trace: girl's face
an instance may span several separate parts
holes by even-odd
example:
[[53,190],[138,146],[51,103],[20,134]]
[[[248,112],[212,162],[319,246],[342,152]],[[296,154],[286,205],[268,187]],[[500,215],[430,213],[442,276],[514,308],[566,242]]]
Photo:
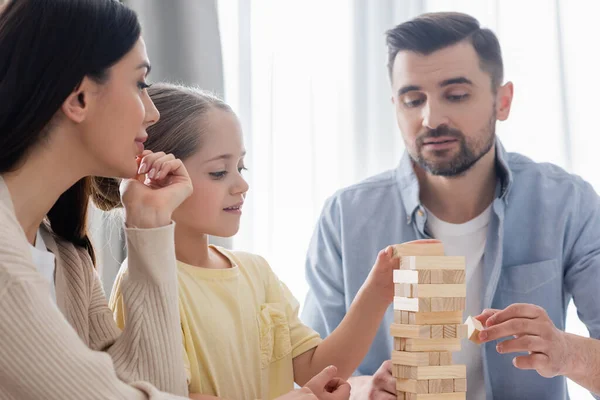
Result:
[[202,137],[199,151],[185,160],[184,163],[190,175],[194,189],[193,194],[175,211],[173,218],[179,226],[188,231],[222,237],[230,237],[238,232],[243,202],[249,187],[243,176],[245,151],[240,124],[233,113],[219,109],[213,108],[206,113],[202,119],[204,133]]

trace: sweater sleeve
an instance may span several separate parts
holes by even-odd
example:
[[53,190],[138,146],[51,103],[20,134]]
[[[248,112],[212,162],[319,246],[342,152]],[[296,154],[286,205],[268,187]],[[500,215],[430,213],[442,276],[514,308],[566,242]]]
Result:
[[4,282],[0,291],[0,338],[0,397],[24,400],[45,398],[78,399],[182,399],[178,397],[165,394],[145,382],[132,382],[128,384],[118,379],[110,356],[106,353],[92,351],[83,343],[52,302],[48,301],[48,285],[38,276],[25,274]]
[[123,332],[118,328],[107,302],[98,276],[94,273],[94,279],[90,311],[90,348],[105,351],[111,355],[118,377],[126,382],[147,381],[166,392],[187,396],[188,392],[187,386],[179,311],[175,253],[174,248],[174,225],[153,229],[126,229],[128,249],[128,271],[119,276],[123,309]]

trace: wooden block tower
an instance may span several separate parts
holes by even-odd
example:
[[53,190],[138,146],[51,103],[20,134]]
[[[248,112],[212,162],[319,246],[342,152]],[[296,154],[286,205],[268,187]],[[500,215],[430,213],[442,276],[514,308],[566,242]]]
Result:
[[466,400],[466,365],[452,365],[452,352],[461,350],[461,339],[466,338],[468,329],[462,322],[466,296],[465,273],[465,258],[445,256],[442,243],[406,243],[394,246],[395,253],[400,259],[400,269],[394,272],[395,293],[394,304],[394,322],[390,328],[390,332],[394,339],[394,350],[392,354],[393,374],[396,379],[398,400]]

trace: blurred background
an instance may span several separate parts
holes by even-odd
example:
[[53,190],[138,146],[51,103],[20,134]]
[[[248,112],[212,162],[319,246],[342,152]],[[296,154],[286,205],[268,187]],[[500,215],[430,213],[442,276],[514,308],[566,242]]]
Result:
[[[504,56],[506,79],[515,83],[515,97],[510,119],[497,127],[499,135],[507,150],[523,153],[536,161],[554,163],[600,187],[600,170],[597,165],[600,136],[595,125],[600,85],[595,73],[598,69],[597,37],[591,36],[600,11],[600,1],[591,0],[325,0],[124,0],[141,16],[148,52],[153,65],[151,81],[165,80],[199,86],[223,96],[237,113],[244,128],[250,189],[239,234],[231,239],[213,238],[214,243],[263,255],[302,303],[307,289],[304,277],[304,258],[312,232],[325,199],[338,189],[397,165],[404,146],[395,123],[386,68],[385,30],[421,13],[433,11],[459,11],[469,13],[499,36]],[[108,294],[124,252],[118,225],[97,212],[93,217],[94,242],[99,250],[103,281]],[[570,332],[588,336],[571,304],[567,325]],[[570,381],[569,388],[572,399],[592,399],[588,393]],[[391,215],[388,223],[401,223]]]

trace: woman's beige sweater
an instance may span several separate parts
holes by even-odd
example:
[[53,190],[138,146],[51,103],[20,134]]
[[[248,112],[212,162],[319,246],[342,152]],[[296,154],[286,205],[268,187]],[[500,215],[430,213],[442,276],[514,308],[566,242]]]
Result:
[[171,399],[180,398],[159,391],[187,395],[179,314],[173,225],[155,229],[126,229],[129,268],[123,288],[126,311],[126,328],[120,332],[114,321],[98,277],[87,251],[55,238],[48,231],[44,232],[44,242],[56,258],[55,283],[57,304],[52,303],[48,282],[36,271],[25,234],[17,220],[8,188],[0,175],[0,399],[36,400],[43,399]]

